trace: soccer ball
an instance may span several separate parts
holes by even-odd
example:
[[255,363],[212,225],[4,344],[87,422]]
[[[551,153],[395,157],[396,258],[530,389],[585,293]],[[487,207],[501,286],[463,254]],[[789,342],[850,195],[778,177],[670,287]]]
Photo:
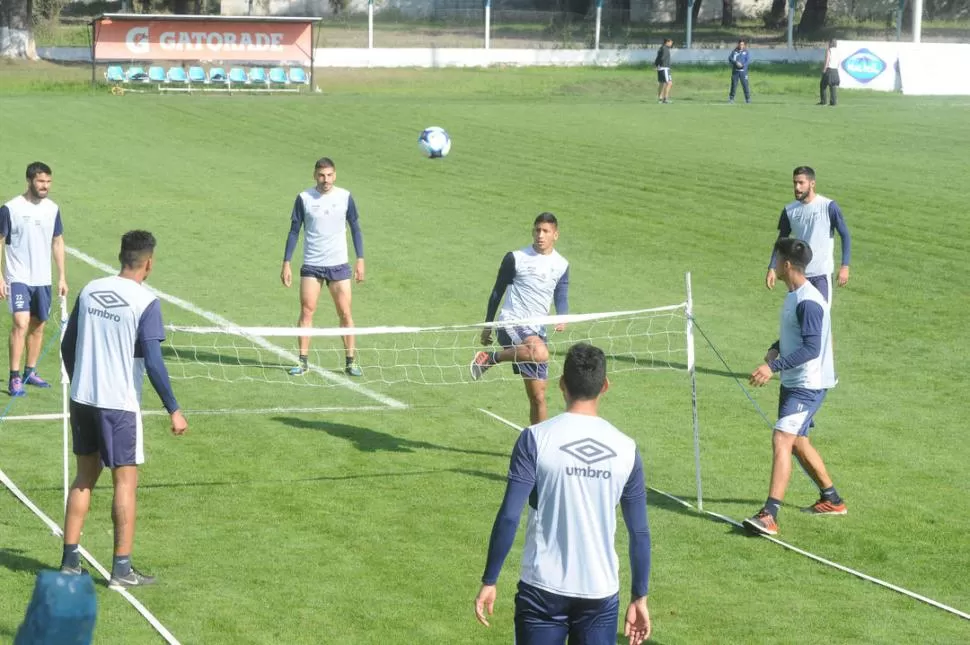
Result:
[[419,147],[422,153],[429,158],[442,158],[448,155],[451,147],[451,140],[448,134],[442,127],[432,126],[423,130],[418,139]]

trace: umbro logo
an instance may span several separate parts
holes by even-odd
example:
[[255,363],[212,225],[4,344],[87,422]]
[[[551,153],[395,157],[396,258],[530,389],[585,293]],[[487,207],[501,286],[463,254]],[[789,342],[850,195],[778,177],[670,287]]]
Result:
[[113,291],[94,291],[89,294],[89,297],[106,309],[109,309],[129,306],[126,301]]
[[608,446],[591,438],[586,438],[566,444],[560,447],[561,450],[581,461],[587,465],[591,465],[618,455]]

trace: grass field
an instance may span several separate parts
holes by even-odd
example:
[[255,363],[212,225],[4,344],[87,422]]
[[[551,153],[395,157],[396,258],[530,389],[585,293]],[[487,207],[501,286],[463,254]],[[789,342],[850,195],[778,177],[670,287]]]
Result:
[[[684,271],[692,271],[697,321],[731,367],[726,369],[703,340],[698,340],[698,392],[706,507],[740,520],[764,501],[770,462],[769,430],[731,376],[750,373],[775,337],[782,293],[766,291],[762,282],[780,208],[791,199],[790,169],[806,162],[819,172],[819,191],[840,201],[854,238],[852,278],[835,296],[834,323],[840,385],[826,401],[814,437],[851,511],[843,518],[803,518],[794,507],[815,501],[816,490],[797,472],[780,518],[782,537],[798,547],[969,612],[970,512],[964,364],[970,353],[964,325],[970,298],[963,272],[970,236],[965,210],[970,103],[844,91],[839,109],[815,107],[816,71],[800,67],[751,71],[756,103],[727,106],[724,70],[675,70],[674,105],[656,106],[651,69],[335,71],[321,75],[322,94],[289,97],[112,95],[83,85],[87,69],[0,65],[4,126],[0,131],[0,195],[18,194],[27,162],[41,158],[55,169],[52,197],[62,206],[68,246],[113,266],[122,232],[147,227],[160,238],[153,287],[240,325],[285,326],[296,323],[297,295],[279,286],[279,264],[293,196],[309,184],[314,159],[326,154],[337,160],[338,182],[356,195],[367,247],[368,281],[354,290],[357,325],[429,325],[478,321],[503,252],[527,244],[534,214],[551,209],[563,222],[559,248],[572,263],[572,311],[595,312],[673,304],[684,300]],[[471,610],[515,432],[477,410],[482,407],[519,424],[528,418],[522,387],[505,372],[473,386],[385,385],[365,363],[367,388],[410,406],[396,411],[342,386],[296,387],[177,380],[173,385],[191,425],[186,437],[170,437],[163,416],[146,417],[148,462],[142,469],[135,562],[162,582],[134,593],[183,643],[508,643],[522,534],[505,568],[492,629],[477,626]],[[657,643],[958,643],[970,641],[970,622],[818,563],[650,494],[653,559],[650,600]],[[683,370],[617,372],[602,414],[639,441],[650,486],[690,499],[694,485],[689,384]],[[10,494],[0,494],[0,642],[13,640],[38,570],[59,564],[60,542]],[[56,521],[61,505],[59,422],[6,421],[0,425],[0,468]],[[96,643],[153,643],[161,640],[122,598],[101,585]],[[110,492],[97,491],[83,543],[102,563],[111,562]],[[419,157],[415,140],[422,126],[446,126],[455,142],[450,158],[432,163]],[[60,409],[58,392],[33,392],[7,409],[10,416]],[[246,408],[283,406],[379,408],[346,412],[245,414]],[[102,271],[71,256],[67,268],[73,294]],[[164,316],[172,324],[210,324],[196,312],[165,302]],[[778,393],[776,382],[751,396],[771,416]],[[332,326],[334,316],[322,305],[317,323]],[[56,369],[50,353],[41,366],[50,377]],[[233,407],[239,414],[191,413]],[[563,410],[553,391],[550,412]]]

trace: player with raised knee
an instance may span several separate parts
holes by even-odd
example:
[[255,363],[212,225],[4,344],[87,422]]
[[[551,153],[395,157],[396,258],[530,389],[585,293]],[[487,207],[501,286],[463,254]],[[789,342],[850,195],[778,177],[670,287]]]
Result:
[[[522,321],[548,316],[550,304],[555,303],[556,313],[560,315],[568,314],[569,263],[554,247],[559,236],[558,220],[554,214],[545,211],[535,218],[533,226],[533,243],[528,247],[507,253],[504,257],[488,302],[485,323],[493,322],[504,294],[505,298],[497,321]],[[477,352],[469,369],[474,380],[479,380],[487,369],[499,363],[512,361],[514,372],[522,376],[530,405],[530,423],[537,423],[547,418],[546,391],[549,355],[544,325],[528,322],[516,322],[497,327],[497,337],[502,350]],[[489,346],[492,342],[492,327],[486,327],[481,334],[482,345]],[[565,325],[557,324],[554,329],[561,332]]]
[[751,374],[750,381],[753,386],[761,386],[767,383],[775,372],[780,372],[779,412],[772,436],[773,459],[768,497],[762,509],[754,516],[743,521],[745,527],[758,534],[775,535],[778,531],[777,516],[790,479],[793,453],[820,490],[820,500],[803,511],[818,515],[846,515],[846,505],[836,490],[821,457],[809,440],[808,434],[828,391],[836,385],[831,328],[830,306],[823,296],[806,278],[805,271],[812,261],[812,250],[806,242],[793,238],[783,238],[776,242],[775,251],[778,261],[778,274],[789,289],[782,308],[779,339],[769,350],[762,365]]
[[[280,280],[286,288],[292,285],[292,271],[290,263],[302,228],[304,232],[304,259],[300,271],[300,293],[301,311],[298,321],[298,327],[312,327],[314,315],[322,288],[326,286],[335,305],[340,328],[354,328],[351,310],[351,277],[361,284],[365,278],[362,235],[355,203],[349,191],[335,186],[335,163],[325,156],[316,162],[313,175],[316,185],[298,194],[291,215],[291,226],[286,242]],[[345,371],[349,376],[360,377],[362,373],[356,354],[355,337],[350,334],[342,337],[345,350]],[[308,370],[310,336],[300,336],[299,341],[299,364],[288,371],[292,375],[301,375]],[[353,272],[348,262],[348,249],[346,233],[349,227],[357,258]]]
[[[13,322],[9,337],[9,356],[10,370],[8,392],[13,397],[25,396],[24,384],[47,389],[51,385],[35,371],[42,351],[44,330],[50,311],[52,288],[51,259],[56,264],[58,272],[58,295],[65,296],[68,291],[65,270],[65,252],[62,221],[59,206],[47,197],[53,177],[50,167],[41,162],[32,162],[26,169],[27,188],[25,192],[0,206],[0,236],[4,240],[0,257],[3,262],[3,279],[0,283],[0,299],[9,297]],[[26,358],[23,374],[19,371],[26,344]]]

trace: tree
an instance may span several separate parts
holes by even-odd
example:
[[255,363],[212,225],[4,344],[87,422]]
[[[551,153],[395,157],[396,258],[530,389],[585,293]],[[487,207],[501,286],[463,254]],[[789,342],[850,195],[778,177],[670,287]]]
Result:
[[0,0],[0,56],[10,58],[37,59],[36,48],[31,29],[32,11],[32,0]]
[[799,34],[803,35],[812,33],[822,28],[826,24],[828,5],[828,0],[806,0],[806,4],[804,9],[798,26]]
[[734,17],[733,13],[734,5],[734,0],[722,0],[722,17],[721,22],[722,26],[734,26]]
[[788,8],[788,0],[773,0],[770,9],[764,16],[764,23],[767,28],[778,28],[786,24],[786,19]]
[[[679,25],[685,25],[686,21],[688,6],[688,0],[677,0],[676,5],[675,23]],[[701,7],[702,0],[694,0],[692,15],[693,24],[697,24],[698,15]]]

